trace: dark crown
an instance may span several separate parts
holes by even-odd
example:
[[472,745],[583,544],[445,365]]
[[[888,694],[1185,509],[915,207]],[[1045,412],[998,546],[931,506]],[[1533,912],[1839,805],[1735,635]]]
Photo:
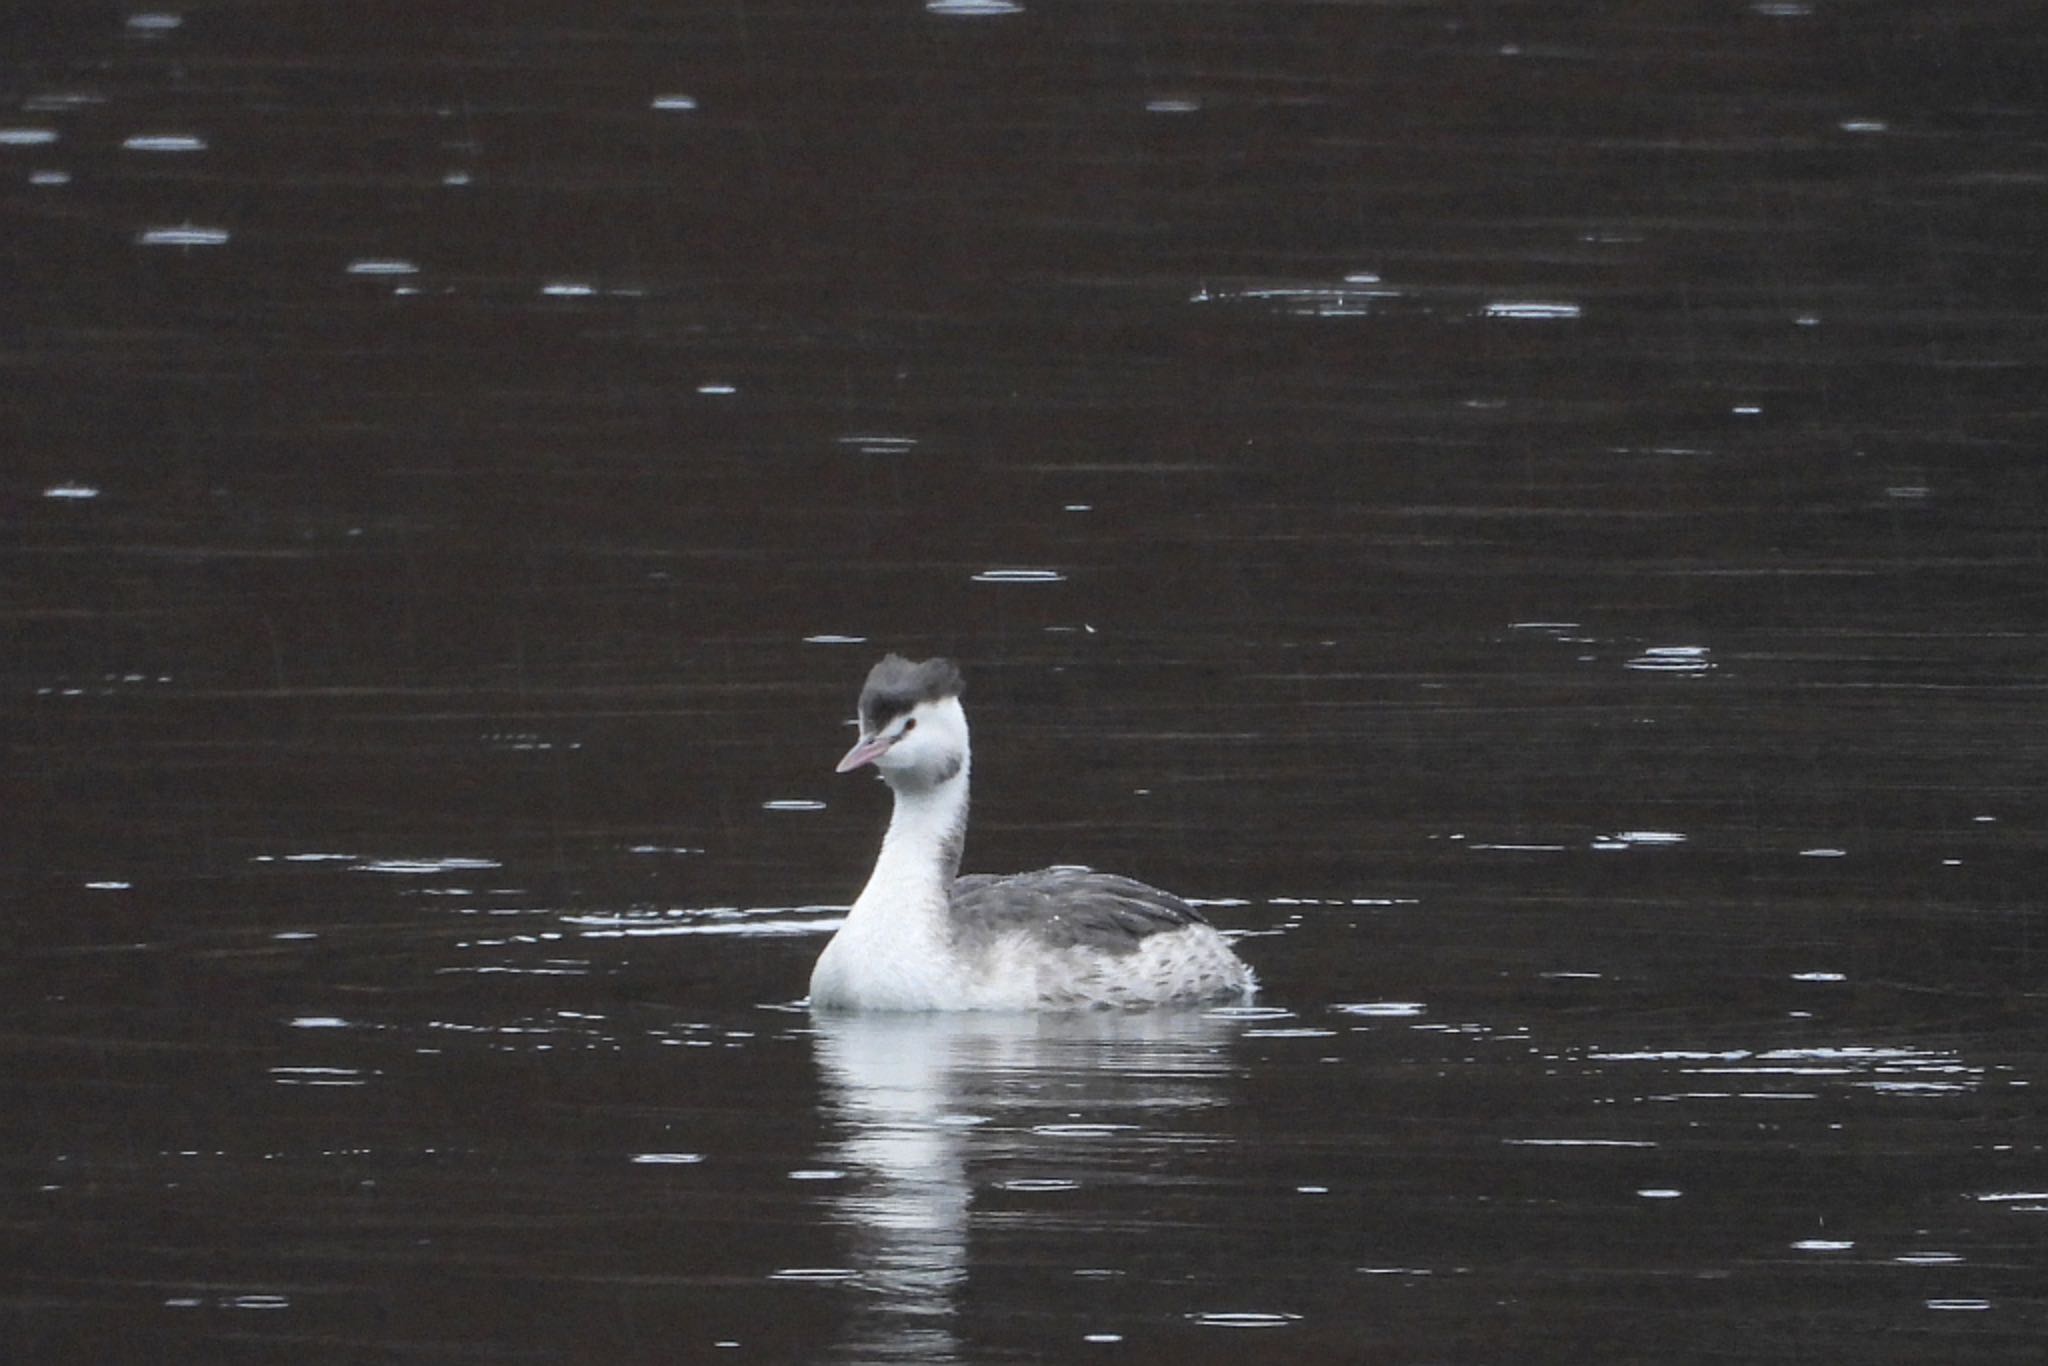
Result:
[[859,713],[864,731],[872,735],[898,715],[909,710],[919,703],[960,696],[965,682],[953,660],[941,656],[915,663],[892,652],[871,669],[860,696]]

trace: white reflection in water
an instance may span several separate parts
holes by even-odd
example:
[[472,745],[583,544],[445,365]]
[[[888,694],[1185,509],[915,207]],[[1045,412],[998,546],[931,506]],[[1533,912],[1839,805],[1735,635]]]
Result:
[[575,927],[580,938],[654,938],[690,935],[761,937],[828,933],[844,922],[845,906],[739,908],[733,907],[582,913],[561,916],[562,923]]
[[1190,296],[1189,302],[1208,305],[1254,306],[1303,317],[1322,318],[1360,317],[1370,314],[1377,303],[1402,297],[1405,291],[1385,286],[1376,273],[1363,271],[1345,275],[1340,281],[1284,280],[1205,282]]
[[1486,304],[1482,311],[1485,317],[1528,320],[1559,320],[1576,319],[1582,315],[1582,307],[1576,303],[1539,301],[1497,301]]
[[273,1066],[268,1071],[273,1084],[320,1087],[356,1087],[366,1085],[370,1077],[377,1074],[357,1067],[310,1066]]
[[179,225],[144,229],[135,239],[136,245],[193,247],[226,245],[231,236],[229,229],[183,224]]
[[870,455],[899,455],[909,453],[919,443],[916,437],[873,433],[858,433],[836,437],[836,444]]
[[815,1020],[815,1042],[830,1118],[839,1135],[821,1156],[851,1179],[826,1186],[826,1207],[849,1232],[866,1295],[844,1345],[851,1360],[948,1360],[956,1356],[956,1299],[965,1281],[972,1207],[979,1191],[1000,1191],[1005,1201],[1051,1201],[1047,1208],[1066,1208],[1063,1197],[1092,1184],[1116,1180],[1134,1152],[1156,1154],[1192,1140],[1161,1129],[1172,1116],[1221,1103],[1222,1085],[1234,1067],[1227,1047],[1235,1026],[1213,1012],[1100,1013],[1044,1016],[1028,1014],[823,1016]]
[[122,145],[125,150],[164,153],[186,153],[206,150],[208,145],[203,137],[187,134],[137,134],[124,139]]
[[1204,1326],[1240,1329],[1263,1329],[1284,1327],[1301,1319],[1299,1314],[1256,1311],[1225,1311],[1216,1312],[1191,1313],[1184,1316],[1189,1322]]
[[37,146],[53,144],[58,140],[59,134],[55,129],[31,127],[0,127],[0,146]]
[[482,858],[454,856],[450,857],[418,859],[398,858],[370,860],[356,864],[352,871],[401,876],[423,876],[452,871],[493,870],[502,866],[498,861]]
[[[1835,1045],[1776,1049],[1672,1049],[1592,1052],[1586,1055],[1591,1062],[1660,1064],[1669,1072],[1689,1077],[1725,1077],[1754,1080],[1795,1077],[1810,1085],[1815,1079],[1836,1079],[1853,1089],[1893,1095],[1944,1095],[1979,1089],[1993,1068],[1969,1063],[1952,1050],[1898,1046]],[[1646,1098],[1661,1101],[1736,1099],[1775,1100],[1815,1100],[1823,1093],[1806,1089],[1734,1089],[1657,1092]]]
[[1623,666],[1634,671],[1685,674],[1700,674],[1710,671],[1714,666],[1707,646],[1659,646],[1647,649],[1627,662]]
[[58,91],[27,97],[22,103],[22,109],[26,112],[67,112],[76,109],[105,104],[105,96],[93,92],[77,91]]
[[951,17],[987,17],[1009,15],[1023,12],[1024,6],[1014,0],[927,0],[926,9],[932,14]]
[[1416,1017],[1424,1014],[1427,1008],[1425,1003],[1402,1001],[1368,1001],[1364,1002],[1333,1004],[1330,1009],[1338,1013],[1356,1016],[1375,1017]]
[[985,583],[1049,583],[1065,581],[1065,574],[1051,569],[994,568],[972,575],[973,581]]
[[1670,847],[1684,843],[1688,836],[1679,832],[1650,830],[1621,831],[1591,841],[1591,848],[1603,851],[1623,850],[1642,847]]

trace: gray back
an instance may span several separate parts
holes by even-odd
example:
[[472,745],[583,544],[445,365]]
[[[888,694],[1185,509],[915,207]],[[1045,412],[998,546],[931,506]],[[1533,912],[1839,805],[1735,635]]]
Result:
[[1125,877],[1072,868],[1051,868],[1008,876],[977,874],[957,878],[952,891],[951,916],[956,934],[983,940],[1020,932],[1052,948],[1086,947],[1117,954],[1133,952],[1150,935],[1208,923],[1192,906],[1167,891]]

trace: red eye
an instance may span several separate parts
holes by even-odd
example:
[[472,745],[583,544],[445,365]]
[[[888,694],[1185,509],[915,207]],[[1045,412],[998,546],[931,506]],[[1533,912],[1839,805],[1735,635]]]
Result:
[[909,734],[917,725],[915,718],[911,718],[906,720],[901,733],[905,735]]

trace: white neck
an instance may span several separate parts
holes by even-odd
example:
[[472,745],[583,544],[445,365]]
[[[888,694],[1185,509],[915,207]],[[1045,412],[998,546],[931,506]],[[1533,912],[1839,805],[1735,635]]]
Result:
[[[811,983],[812,1004],[833,1008],[922,1010],[965,1007],[952,950],[951,898],[966,833],[969,777],[965,723],[956,702],[946,698],[936,711],[925,714],[918,736],[907,744],[900,742],[880,766],[894,793],[893,815],[868,881],[814,967]],[[951,752],[961,760],[941,782],[932,780],[949,766]]]
[[870,878],[851,909],[850,918],[893,917],[944,912],[949,903],[952,883],[957,876],[967,825],[970,761],[964,757],[958,772],[946,781],[928,788],[894,787],[894,804],[891,820]]

